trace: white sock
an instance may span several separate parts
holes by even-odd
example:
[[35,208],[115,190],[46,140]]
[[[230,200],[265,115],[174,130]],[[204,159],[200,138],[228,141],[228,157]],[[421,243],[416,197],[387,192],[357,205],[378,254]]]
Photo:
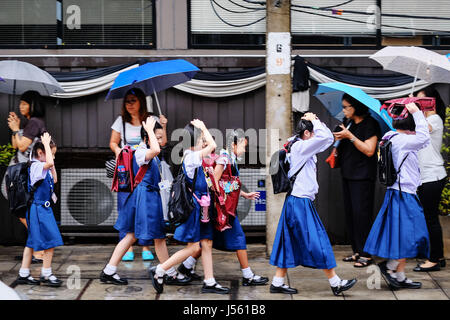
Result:
[[164,270],[161,266],[161,264],[158,264],[155,271],[156,276],[158,279],[157,278],[158,283],[162,284],[163,282],[163,277],[166,272],[166,270]]
[[210,279],[205,279],[204,282],[207,286],[212,286],[216,283],[215,278],[208,278]]
[[399,262],[397,260],[389,259],[386,265],[389,270],[395,271],[397,269]]
[[177,274],[177,272],[174,267],[172,267],[166,271],[166,273],[168,276],[173,277]]
[[404,272],[396,272],[396,277],[398,281],[403,282],[406,278],[406,276]]
[[249,279],[253,278],[254,275],[250,267],[248,267],[244,269],[241,269],[243,274],[243,277]]
[[193,269],[193,267],[194,267],[196,263],[196,259],[191,256],[189,256],[183,263],[186,268],[189,269]]
[[104,267],[103,272],[107,275],[112,275],[116,273],[117,269],[117,267],[109,264],[107,264],[105,268]]
[[177,275],[177,279],[184,279],[185,277],[183,274],[179,273]]
[[339,276],[337,275],[333,276],[333,277],[328,279],[330,284],[332,287],[336,287],[340,285],[341,285],[341,280]]
[[26,277],[30,276],[30,269],[28,268],[20,268],[19,273],[20,277]]
[[284,277],[280,277],[274,276],[272,281],[272,285],[276,287],[281,287],[284,283]]
[[42,267],[41,271],[41,275],[47,278],[48,277],[52,274],[52,269],[50,268],[44,268]]

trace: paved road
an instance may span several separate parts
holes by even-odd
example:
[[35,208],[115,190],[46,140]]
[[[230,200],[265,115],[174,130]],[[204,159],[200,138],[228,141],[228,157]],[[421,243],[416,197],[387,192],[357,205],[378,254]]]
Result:
[[[113,245],[68,245],[55,249],[53,272],[64,281],[63,286],[57,289],[44,286],[35,286],[19,285],[14,287],[19,294],[30,299],[111,300],[121,299],[154,300],[194,300],[198,299],[209,300],[270,300],[274,299],[299,300],[324,299],[343,300],[409,300],[413,299],[424,300],[450,300],[450,267],[445,268],[439,272],[419,273],[411,272],[416,263],[414,259],[408,260],[406,273],[411,279],[421,281],[424,287],[419,290],[407,290],[391,291],[382,277],[380,277],[376,267],[357,269],[350,264],[342,262],[342,258],[351,251],[349,246],[334,246],[338,266],[337,273],[342,278],[358,277],[358,282],[353,289],[338,297],[334,296],[322,271],[300,267],[288,270],[288,284],[298,289],[299,293],[294,295],[269,294],[269,286],[245,287],[241,285],[241,273],[235,253],[227,253],[214,250],[213,253],[215,278],[223,285],[232,288],[229,295],[201,294],[201,281],[197,281],[188,286],[165,286],[163,294],[156,294],[149,279],[147,271],[148,267],[157,261],[143,262],[140,257],[140,248],[136,249],[136,261],[121,263],[118,270],[120,275],[129,279],[129,286],[115,286],[100,283],[98,276],[113,251]],[[0,280],[12,287],[20,266],[20,261],[14,261],[14,257],[22,254],[22,248],[0,246]],[[257,274],[268,276],[271,280],[275,270],[268,262],[264,245],[252,244],[248,246],[250,265]],[[34,277],[39,277],[40,265],[33,264],[31,271]],[[179,246],[169,246],[170,255],[182,247]],[[197,263],[197,272],[202,275],[202,265]]]

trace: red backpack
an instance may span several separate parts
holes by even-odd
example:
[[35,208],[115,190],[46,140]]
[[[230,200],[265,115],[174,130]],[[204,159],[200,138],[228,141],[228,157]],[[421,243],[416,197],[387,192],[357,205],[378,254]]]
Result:
[[134,151],[130,146],[126,145],[121,151],[116,161],[112,183],[111,191],[118,192],[133,192],[134,188],[141,182],[148,168],[148,164],[145,164],[140,167],[135,177],[134,175],[133,166],[133,159]]

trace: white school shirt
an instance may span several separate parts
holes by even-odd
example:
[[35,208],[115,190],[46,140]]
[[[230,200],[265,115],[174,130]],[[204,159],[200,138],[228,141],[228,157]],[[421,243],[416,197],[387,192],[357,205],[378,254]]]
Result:
[[195,172],[195,169],[202,166],[202,159],[200,155],[201,151],[194,151],[187,149],[189,150],[185,150],[183,162],[185,167],[187,177],[193,180]]
[[143,142],[141,142],[137,147],[134,154],[135,156],[137,165],[140,167],[145,164],[147,164],[153,159],[147,160],[145,158],[146,154],[148,150],[146,144]]
[[[125,124],[125,137],[128,145],[132,147],[132,149],[136,149],[137,147],[141,142],[141,134],[140,134],[142,126],[135,126],[131,124],[127,121]],[[123,117],[119,116],[117,118],[111,127],[116,132],[120,133],[121,139],[121,146],[123,149],[124,143],[124,138],[122,118]]]
[[[415,122],[415,134],[411,134],[399,133],[390,139],[392,143],[392,155],[394,166],[397,171],[401,163],[407,154],[409,154],[401,167],[395,183],[387,188],[399,190],[399,186],[398,181],[400,180],[401,191],[413,194],[417,192],[417,188],[421,183],[418,155],[418,151],[426,147],[430,142],[430,137],[426,120],[422,112],[418,111],[412,114]],[[384,140],[397,132],[389,131],[383,137]]]
[[432,131],[430,133],[431,143],[426,147],[418,152],[418,156],[421,176],[421,182],[424,183],[438,181],[443,179],[447,176],[446,171],[444,165],[444,161],[442,156],[440,152],[442,144],[442,139],[444,127],[443,122],[439,115],[435,114],[426,118],[427,123],[432,127]]
[[227,150],[223,149],[221,149],[220,152],[220,157],[215,162],[224,166],[223,171],[225,170],[227,165],[230,164],[236,164],[237,158],[235,154],[233,153],[229,154]]
[[[40,161],[33,157],[32,162],[30,168],[30,185],[32,186],[38,181],[44,179],[49,171],[49,169],[44,169],[45,162]],[[53,179],[52,175],[50,170],[50,175],[52,179]]]
[[289,159],[290,165],[290,169],[288,173],[288,177],[292,177],[305,163],[305,165],[296,178],[291,195],[298,197],[311,199],[309,200],[314,201],[314,200],[319,188],[317,181],[317,172],[316,165],[317,159],[316,154],[324,151],[334,142],[334,137],[331,131],[319,120],[313,120],[313,137],[307,140],[300,139],[292,145]]

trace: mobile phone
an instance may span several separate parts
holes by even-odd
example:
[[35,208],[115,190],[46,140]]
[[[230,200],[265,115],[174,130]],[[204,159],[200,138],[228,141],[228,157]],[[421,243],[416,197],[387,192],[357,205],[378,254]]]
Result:
[[343,130],[340,126],[341,125],[336,125],[336,126],[333,130],[333,132],[339,132]]

